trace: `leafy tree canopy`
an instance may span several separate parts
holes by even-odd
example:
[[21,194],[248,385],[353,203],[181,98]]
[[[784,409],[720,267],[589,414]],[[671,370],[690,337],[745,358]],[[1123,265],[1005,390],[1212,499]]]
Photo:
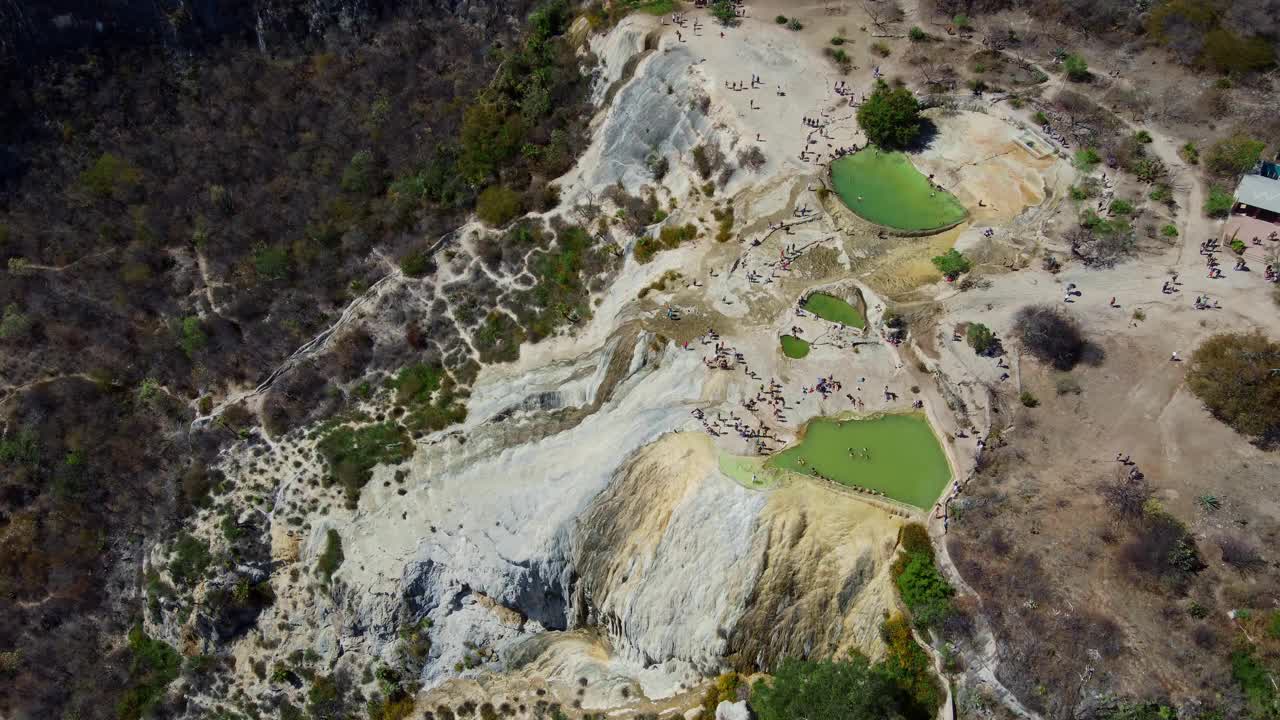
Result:
[[921,130],[920,106],[914,96],[904,88],[891,89],[884,81],[879,81],[871,95],[858,109],[857,120],[869,141],[883,148],[901,148],[909,146],[918,138]]

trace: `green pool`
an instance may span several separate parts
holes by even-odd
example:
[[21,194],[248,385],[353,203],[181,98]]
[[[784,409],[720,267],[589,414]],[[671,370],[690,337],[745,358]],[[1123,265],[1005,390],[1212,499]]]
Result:
[[882,491],[891,498],[925,510],[933,505],[951,479],[951,471],[944,452],[924,415],[920,413],[886,415],[871,419],[841,421],[829,419],[816,419],[809,423],[799,444],[770,458],[767,465],[809,475],[816,471],[827,478],[845,484]]
[[966,217],[967,211],[954,196],[943,190],[934,190],[927,178],[916,169],[905,154],[868,148],[838,159],[831,165],[832,183],[842,201],[858,215],[876,224],[907,231],[940,230],[959,223]]
[[808,296],[802,305],[803,309],[812,313],[823,319],[861,329],[865,326],[865,320],[857,309],[842,299],[823,293],[814,293]]
[[800,338],[790,335],[783,335],[780,339],[781,347],[783,352],[786,357],[794,359],[801,359],[808,355],[810,351],[810,344],[806,341]]

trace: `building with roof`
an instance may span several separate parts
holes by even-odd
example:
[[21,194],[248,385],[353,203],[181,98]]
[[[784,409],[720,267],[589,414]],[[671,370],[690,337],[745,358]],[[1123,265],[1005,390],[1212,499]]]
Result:
[[1233,214],[1240,214],[1271,223],[1280,222],[1280,170],[1275,163],[1263,163],[1259,173],[1245,175],[1241,180],[1236,191]]

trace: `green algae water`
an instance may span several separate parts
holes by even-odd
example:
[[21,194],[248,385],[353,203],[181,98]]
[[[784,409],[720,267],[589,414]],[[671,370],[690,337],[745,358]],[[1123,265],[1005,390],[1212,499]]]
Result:
[[831,164],[832,183],[841,200],[858,215],[874,223],[888,227],[913,232],[944,229],[960,222],[967,216],[967,211],[954,196],[944,190],[934,190],[927,178],[914,167],[907,156],[900,152],[887,152],[874,148],[867,148],[838,159]]
[[890,498],[923,509],[928,509],[933,505],[951,479],[951,471],[944,452],[924,415],[920,413],[886,415],[872,419],[850,420],[815,419],[806,426],[803,438],[799,444],[770,458],[766,465],[808,475],[817,473],[842,484],[882,491]]
[[810,344],[806,341],[800,338],[790,335],[783,335],[780,339],[781,348],[786,357],[794,359],[801,359],[808,355],[810,351]]
[[839,298],[823,293],[813,293],[807,297],[802,305],[803,309],[810,312],[827,321],[842,323],[847,326],[861,329],[865,327],[865,320],[857,309],[847,302]]

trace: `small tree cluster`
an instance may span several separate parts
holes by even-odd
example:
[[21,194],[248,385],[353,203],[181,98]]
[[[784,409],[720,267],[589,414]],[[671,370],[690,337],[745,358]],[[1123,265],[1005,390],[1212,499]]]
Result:
[[908,147],[917,140],[921,131],[920,105],[911,92],[904,88],[893,89],[881,79],[872,93],[857,111],[858,123],[870,142],[880,147],[889,149]]

